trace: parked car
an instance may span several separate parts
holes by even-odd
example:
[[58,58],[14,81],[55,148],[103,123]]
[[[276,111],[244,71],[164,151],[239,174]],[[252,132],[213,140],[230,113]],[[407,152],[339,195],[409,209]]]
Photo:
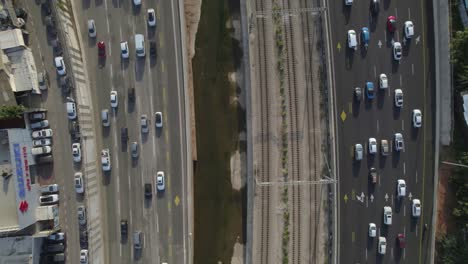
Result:
[[32,132],[32,138],[35,139],[39,139],[48,137],[52,137],[53,135],[52,129],[43,129],[41,130]]
[[72,146],[72,154],[74,162],[81,162],[81,144],[79,143],[73,143]]
[[42,146],[40,147],[35,147],[31,149],[31,154],[35,156],[37,155],[41,155],[50,154],[52,152],[52,148],[49,146]]
[[87,24],[88,26],[88,33],[89,37],[94,38],[96,37],[97,33],[96,29],[95,22],[93,19],[89,19]]
[[56,194],[52,194],[48,195],[44,195],[39,197],[39,203],[42,205],[49,205],[58,203],[59,199],[58,195]]
[[103,171],[110,171],[111,169],[111,165],[110,154],[109,149],[103,149],[101,152],[101,159],[102,167]]
[[85,193],[84,192],[84,188],[83,175],[81,172],[76,172],[74,175],[74,181],[75,189],[76,193],[81,194]]
[[40,89],[43,90],[47,90],[49,82],[49,80],[48,75],[46,71],[43,71],[38,73],[38,84]]
[[80,252],[80,264],[88,264],[88,250],[86,249],[81,249]]
[[82,206],[78,206],[77,213],[78,211],[78,220],[80,225],[85,226],[87,222],[86,213],[86,209],[85,207],[81,205]]
[[59,191],[59,187],[58,184],[49,184],[51,185],[46,185],[41,187],[40,190],[41,193],[44,194],[53,193],[57,193]]
[[46,240],[54,242],[63,242],[65,239],[65,233],[61,232],[56,232],[58,233],[54,233],[50,235],[46,238]]
[[76,119],[77,115],[76,104],[73,102],[67,102],[66,105],[68,119],[72,120]]
[[66,75],[66,67],[64,62],[63,57],[59,56],[60,57],[55,57],[54,62],[55,60],[55,65],[58,75],[62,76],[65,75]]
[[39,121],[34,123],[30,123],[30,128],[33,129],[41,129],[49,127],[49,121],[47,120],[41,120],[43,121]]
[[37,121],[46,119],[46,115],[45,111],[36,111],[38,112],[33,112],[29,113],[29,120],[32,121]]
[[51,138],[42,138],[44,139],[33,140],[32,142],[32,146],[35,147],[44,146],[48,146],[52,145],[52,141]]

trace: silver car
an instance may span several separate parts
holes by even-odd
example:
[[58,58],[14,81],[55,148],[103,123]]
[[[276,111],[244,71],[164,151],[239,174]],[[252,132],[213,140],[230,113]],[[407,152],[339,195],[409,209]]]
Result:
[[84,224],[85,226],[87,222],[86,213],[86,208],[83,206],[79,206],[77,212],[78,212],[78,216],[79,224],[84,226]]

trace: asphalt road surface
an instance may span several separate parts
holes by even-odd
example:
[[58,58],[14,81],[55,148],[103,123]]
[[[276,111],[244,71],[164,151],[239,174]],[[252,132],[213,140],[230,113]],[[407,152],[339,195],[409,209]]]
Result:
[[[111,172],[102,174],[104,208],[106,259],[107,263],[158,263],[165,261],[172,263],[186,263],[186,224],[185,213],[183,171],[184,162],[182,145],[183,99],[182,95],[181,66],[177,1],[143,1],[141,8],[134,8],[131,1],[83,1],[75,11],[81,23],[80,25],[94,105],[96,124],[101,124],[100,110],[109,108],[111,124],[109,128],[99,127],[97,152],[106,147],[110,149],[112,168]],[[154,191],[152,198],[144,199],[144,183],[150,183],[155,191],[155,176],[157,171],[165,171],[166,191],[158,194]],[[135,34],[143,34],[145,38],[146,54],[144,58],[136,58],[134,38]],[[143,250],[134,250],[132,235],[134,231],[143,231]],[[156,9],[157,27],[147,27],[147,8]],[[130,52],[130,59],[122,59],[120,55],[120,41],[128,41]],[[88,38],[87,19],[95,19],[97,34],[96,38]],[[150,128],[147,134],[141,132],[140,115],[147,115],[150,121]],[[120,237],[120,222],[124,218],[129,224],[128,240]],[[138,142],[140,151],[138,159],[132,160],[130,152],[130,142]],[[157,110],[163,113],[163,128],[156,130],[154,114]],[[106,58],[98,58],[97,41],[104,41],[106,45]],[[110,91],[118,91],[118,108],[112,109],[110,105]],[[155,41],[157,45],[157,57],[150,57],[149,41]],[[129,101],[128,88],[135,88],[136,99],[134,103]],[[128,142],[121,141],[121,128],[128,128]]]
[[[434,90],[431,63],[428,52],[432,29],[427,19],[432,13],[423,0],[417,1],[380,1],[380,12],[378,16],[371,16],[369,9],[370,1],[355,1],[351,7],[345,6],[343,1],[329,1],[329,7],[332,39],[334,79],[336,94],[339,165],[339,263],[428,263],[429,255],[429,233],[424,231],[423,224],[427,223],[431,228],[433,177],[433,123],[434,111],[431,104]],[[370,29],[370,42],[367,50],[360,44],[355,52],[347,47],[347,31],[352,28],[358,33],[358,41],[362,26]],[[365,88],[365,81],[372,81],[377,91],[374,99],[368,100],[364,92],[360,104],[355,101],[353,92],[355,87]],[[393,150],[393,133],[403,133],[406,148],[400,153]],[[415,35],[410,41],[404,42],[403,27],[406,20],[414,21]],[[420,199],[423,207],[422,215],[418,220],[411,217],[411,199]],[[393,60],[392,44],[395,40],[403,43],[403,57],[399,63]],[[407,196],[399,201],[396,197],[396,189],[397,179],[405,179],[407,187]],[[418,129],[412,127],[412,109],[421,109],[423,114],[423,126]],[[390,227],[383,224],[383,206],[391,206],[393,211],[393,223]],[[357,142],[364,146],[364,156],[361,162],[353,162],[353,147]],[[387,252],[384,256],[377,254],[377,244],[379,235],[387,238]],[[397,17],[397,30],[393,35],[387,31],[386,20],[391,14]],[[386,157],[380,155],[380,143],[381,139],[387,139],[392,146],[390,155]],[[403,90],[404,104],[401,109],[394,106],[394,91],[399,88]],[[368,155],[368,140],[372,136],[379,142],[378,154]],[[380,73],[385,73],[389,79],[389,89],[379,91],[378,80]],[[379,172],[378,182],[374,186],[369,179],[368,172],[370,167],[375,167]],[[368,226],[372,221],[378,228],[377,238],[369,239]],[[406,238],[406,248],[400,249],[397,243],[397,234],[404,234]]]

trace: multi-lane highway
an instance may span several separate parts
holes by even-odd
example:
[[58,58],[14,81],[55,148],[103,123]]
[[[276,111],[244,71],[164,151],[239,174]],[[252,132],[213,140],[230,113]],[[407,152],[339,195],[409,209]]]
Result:
[[[185,263],[187,259],[187,222],[184,209],[186,205],[184,175],[186,162],[183,130],[184,114],[183,106],[180,34],[178,12],[178,1],[143,1],[141,8],[135,8],[130,1],[104,1],[82,1],[74,11],[78,19],[91,89],[93,96],[94,119],[99,126],[97,138],[96,155],[104,148],[110,148],[112,169],[110,173],[102,173],[103,226],[106,263],[130,263],[135,260],[145,263],[160,263],[160,261],[172,263]],[[146,57],[137,59],[135,52],[135,34],[143,34],[146,42]],[[165,172],[166,182],[166,191],[155,195],[155,173],[160,170]],[[143,231],[143,249],[139,252],[134,250],[132,235],[134,231]],[[157,27],[148,27],[146,14],[148,8],[156,9]],[[101,127],[101,113],[102,109],[110,109],[110,128]],[[147,134],[141,133],[140,120],[141,115],[147,115],[150,120],[150,128]],[[129,59],[122,59],[120,52],[120,41],[128,41],[130,53]],[[128,239],[122,240],[120,234],[120,220],[127,220],[129,226]],[[97,38],[89,38],[87,24],[88,19],[94,19],[97,30]],[[130,152],[130,143],[136,141],[139,145],[139,158],[133,161]],[[159,110],[163,113],[163,128],[156,130],[154,114]],[[106,46],[106,58],[98,58],[97,41],[104,41]],[[110,105],[110,91],[118,91],[118,108],[112,109]],[[144,195],[144,183],[151,183],[153,188],[153,197],[147,200]],[[157,57],[150,56],[149,41],[157,42]],[[129,88],[135,88],[136,98],[134,104],[129,100],[128,93]],[[121,128],[128,128],[128,143],[121,140]],[[101,170],[99,163],[96,169]]]
[[[427,263],[429,256],[429,233],[423,227],[424,222],[431,226],[433,187],[433,110],[431,106],[433,86],[433,70],[430,65],[428,46],[428,32],[433,31],[427,18],[431,12],[424,0],[417,1],[380,1],[380,13],[376,16],[372,16],[369,8],[370,1],[354,1],[353,6],[345,6],[343,1],[329,1],[330,25],[333,72],[336,101],[338,144],[339,209],[338,213],[339,229],[339,263]],[[362,27],[368,27],[370,31],[370,42],[367,50],[358,44],[358,50],[353,51],[347,47],[347,30],[354,29],[359,35]],[[375,99],[368,100],[364,92],[359,104],[354,98],[354,87],[360,87],[364,90],[366,81],[372,81],[377,89]],[[406,20],[414,21],[415,34],[410,42],[404,42],[403,29]],[[411,199],[420,199],[422,203],[422,215],[418,220],[411,217]],[[403,133],[405,148],[403,152],[396,152],[393,147],[393,137],[394,133]],[[412,127],[412,109],[421,109],[423,114],[423,125],[418,129]],[[407,187],[406,197],[400,200],[396,199],[396,189],[397,179],[405,179]],[[403,56],[400,62],[393,60],[392,45],[393,41],[403,42]],[[391,226],[385,226],[383,222],[383,206],[391,206],[393,211],[393,222]],[[354,162],[353,147],[357,142],[364,146],[364,159],[360,162]],[[388,157],[380,156],[380,143],[381,139],[388,139],[392,147]],[[401,110],[394,105],[394,91],[399,88],[403,90],[404,104]],[[385,255],[380,255],[376,249],[379,235],[387,238],[387,250]],[[379,146],[377,155],[368,154],[368,140],[371,136],[376,138]],[[386,22],[389,15],[397,17],[397,29],[393,35],[388,32]],[[378,80],[380,73],[385,73],[389,80],[389,89],[379,91]],[[375,186],[370,182],[368,174],[370,166],[378,170],[378,180]],[[377,238],[369,239],[368,227],[371,222],[377,224]],[[406,238],[406,248],[400,250],[397,240],[397,234],[404,234]]]

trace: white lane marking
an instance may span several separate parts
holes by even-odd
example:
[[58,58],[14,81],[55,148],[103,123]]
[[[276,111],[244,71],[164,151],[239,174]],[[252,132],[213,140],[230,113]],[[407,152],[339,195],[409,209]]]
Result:
[[387,41],[387,32],[388,31],[384,30],[384,39],[386,43]]
[[406,169],[405,162],[403,162],[403,174],[406,175]]
[[404,205],[403,208],[403,215],[406,216],[406,205]]
[[376,122],[376,126],[377,134],[379,133],[379,121],[377,118]]
[[398,21],[398,12],[396,7],[395,10],[395,17]]
[[377,78],[376,66],[374,64],[374,78]]
[[369,198],[367,196],[366,203],[366,208],[368,208],[368,204]]
[[394,257],[394,249],[395,248],[391,247],[391,259],[395,258]]
[[418,224],[415,225],[415,232],[416,230],[415,234],[417,238],[418,236]]
[[391,198],[392,208],[394,204],[394,198],[392,193]]
[[378,236],[380,237],[381,236],[381,232],[379,231],[382,229],[378,228]]
[[408,20],[411,20],[411,12],[409,7],[408,10]]
[[390,87],[386,90],[388,90],[388,96],[392,95],[391,94],[390,89],[391,91]]
[[[108,10],[107,1],[104,1],[104,4],[106,16],[106,20],[107,32],[109,36],[111,35],[110,30],[109,15],[108,17],[109,12]],[[112,45],[111,44],[111,39],[108,40],[109,53],[109,57],[110,57],[112,53],[111,50]]]
[[157,233],[159,233],[159,218],[157,212],[156,215],[156,221],[157,229]]
[[414,75],[414,63],[413,65],[412,63],[411,68],[412,75]]
[[404,131],[404,120],[403,119],[401,120],[402,126],[402,131]]
[[366,247],[365,254],[365,258],[367,262],[368,256],[368,252],[366,251],[368,251]]
[[403,84],[402,75],[401,73],[399,77],[400,84],[400,88],[402,88]]
[[415,175],[415,182],[418,183],[418,173],[416,170]]

